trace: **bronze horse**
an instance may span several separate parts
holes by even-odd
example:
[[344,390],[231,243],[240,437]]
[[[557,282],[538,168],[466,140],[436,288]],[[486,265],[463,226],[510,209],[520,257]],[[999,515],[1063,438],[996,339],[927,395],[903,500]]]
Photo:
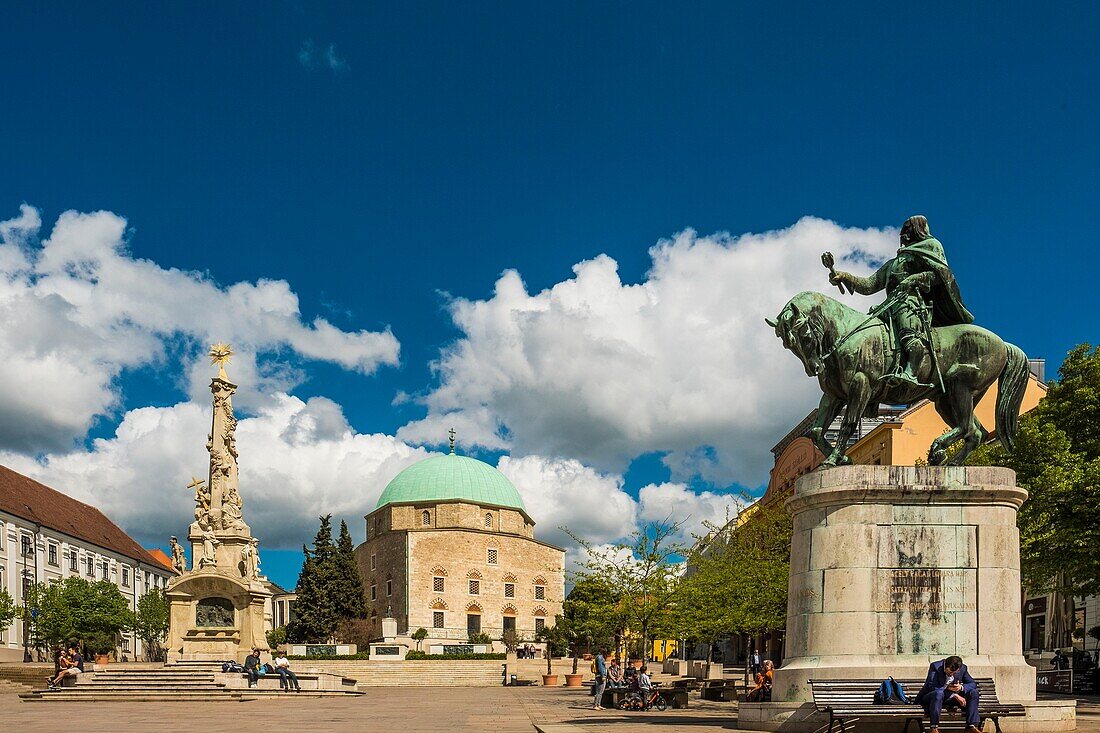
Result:
[[[927,461],[932,465],[960,465],[988,436],[975,415],[975,407],[996,380],[998,385],[995,432],[1002,445],[1011,450],[1017,429],[1018,417],[1030,371],[1025,353],[984,328],[972,325],[956,325],[933,329],[933,351],[920,364],[918,380],[932,387],[922,387],[900,384],[884,378],[892,372],[894,357],[888,326],[878,317],[870,317],[824,294],[806,291],[791,298],[775,321],[765,319],[789,350],[800,358],[808,376],[817,377],[823,393],[812,432],[813,441],[826,457],[824,467],[851,463],[844,451],[861,417],[877,415],[878,404],[911,404],[927,397],[950,429],[932,442]],[[823,436],[844,406],[848,406],[834,447]],[[947,449],[961,439],[964,445],[948,460]]]

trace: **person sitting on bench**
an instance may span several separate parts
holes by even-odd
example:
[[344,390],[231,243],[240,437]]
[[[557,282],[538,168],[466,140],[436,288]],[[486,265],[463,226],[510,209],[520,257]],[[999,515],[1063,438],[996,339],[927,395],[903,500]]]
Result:
[[959,656],[950,656],[941,661],[934,662],[930,665],[926,681],[917,696],[917,703],[922,705],[930,720],[930,733],[939,733],[939,721],[943,708],[951,706],[965,710],[967,727],[966,733],[980,733],[979,700],[978,686]]

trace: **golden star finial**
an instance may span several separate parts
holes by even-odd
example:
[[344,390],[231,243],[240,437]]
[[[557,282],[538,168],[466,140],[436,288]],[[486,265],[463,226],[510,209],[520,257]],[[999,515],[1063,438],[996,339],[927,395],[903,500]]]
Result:
[[234,353],[230,345],[222,343],[221,341],[211,346],[208,354],[211,359],[211,364],[217,364],[219,368],[218,378],[229,381],[224,367],[231,359]]

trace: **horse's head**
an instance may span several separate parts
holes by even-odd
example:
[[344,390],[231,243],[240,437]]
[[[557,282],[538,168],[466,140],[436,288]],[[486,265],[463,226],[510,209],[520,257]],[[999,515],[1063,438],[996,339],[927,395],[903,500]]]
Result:
[[824,370],[823,354],[825,348],[823,342],[824,330],[821,324],[820,309],[816,298],[811,297],[818,294],[806,292],[796,296],[787,303],[775,320],[765,319],[766,323],[774,329],[777,336],[782,339],[784,346],[799,357],[808,376],[817,378]]

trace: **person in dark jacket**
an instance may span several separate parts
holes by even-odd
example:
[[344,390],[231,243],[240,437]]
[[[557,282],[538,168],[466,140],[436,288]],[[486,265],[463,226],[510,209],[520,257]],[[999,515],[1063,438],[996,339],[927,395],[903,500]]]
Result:
[[930,720],[930,733],[939,733],[939,720],[944,707],[951,706],[966,710],[967,733],[980,733],[979,700],[978,686],[959,656],[950,656],[943,660],[932,663],[929,668],[927,678],[917,697],[917,701],[925,710]]
[[260,652],[257,647],[253,647],[250,654],[246,658],[244,665],[245,669],[249,677],[249,687],[258,687],[258,670],[260,666]]

